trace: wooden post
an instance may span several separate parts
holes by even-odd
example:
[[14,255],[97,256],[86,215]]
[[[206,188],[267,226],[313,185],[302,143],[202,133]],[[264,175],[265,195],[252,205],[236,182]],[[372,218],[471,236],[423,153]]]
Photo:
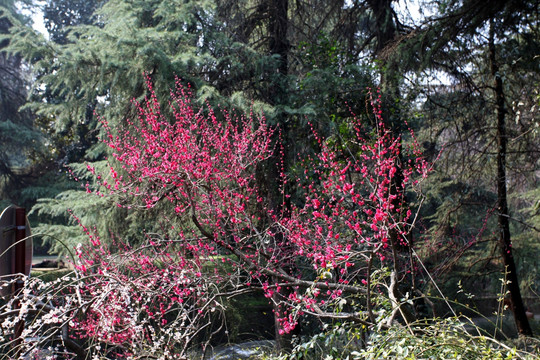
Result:
[[22,241],[26,236],[26,210],[23,208],[16,208],[15,213],[15,219],[16,233],[15,240],[16,244],[15,249],[15,274],[25,274],[26,250],[26,242]]
[[[21,274],[25,275],[26,249],[26,241],[22,241],[26,238],[26,210],[23,208],[15,208],[15,248],[14,275]],[[14,347],[17,357],[20,351],[19,347],[23,340],[21,337],[24,327],[24,320],[20,320],[15,326],[14,339]],[[23,287],[23,280],[17,280],[14,284],[13,295],[16,297]],[[17,300],[15,306],[19,308],[20,304]]]

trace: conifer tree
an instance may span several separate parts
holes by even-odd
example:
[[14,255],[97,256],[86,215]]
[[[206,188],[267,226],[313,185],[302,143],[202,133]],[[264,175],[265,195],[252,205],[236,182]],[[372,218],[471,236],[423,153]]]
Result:
[[20,56],[10,54],[5,51],[10,39],[6,37],[14,21],[28,21],[16,12],[15,1],[1,0],[0,5],[0,148],[0,208],[11,202],[20,205],[29,205],[28,198],[23,195],[24,188],[30,185],[33,180],[33,176],[38,169],[33,168],[34,162],[40,156],[41,146],[41,138],[39,132],[35,130],[31,114],[27,111],[20,111],[20,107],[25,103],[28,74],[22,67],[22,60]]

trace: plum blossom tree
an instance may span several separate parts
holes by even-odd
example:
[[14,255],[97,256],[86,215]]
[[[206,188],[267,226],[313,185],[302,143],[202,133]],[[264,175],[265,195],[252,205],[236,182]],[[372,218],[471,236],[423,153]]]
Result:
[[[320,319],[335,318],[370,326],[377,324],[373,307],[380,303],[374,299],[380,296],[391,299],[391,309],[384,321],[390,323],[398,314],[408,323],[412,315],[402,304],[403,297],[395,285],[395,277],[404,275],[393,273],[386,292],[373,291],[373,267],[398,261],[389,244],[389,232],[398,233],[403,246],[408,246],[407,239],[414,226],[414,213],[404,205],[406,192],[415,188],[431,169],[413,144],[409,149],[384,126],[379,99],[370,99],[376,130],[367,129],[357,117],[351,124],[352,140],[347,150],[334,149],[313,130],[320,152],[303,162],[304,176],[291,180],[282,172],[283,182],[295,181],[303,196],[285,213],[274,213],[256,187],[255,168],[275,153],[271,140],[273,131],[260,116],[237,117],[226,111],[215,112],[209,107],[196,111],[191,101],[190,89],[177,82],[166,113],[158,101],[148,80],[149,96],[142,102],[133,102],[138,111],[137,119],[128,119],[125,127],[115,130],[103,118],[104,141],[113,151],[108,174],[101,174],[89,165],[99,184],[98,189],[86,188],[102,196],[114,195],[119,207],[150,209],[160,206],[167,210],[162,219],[174,235],[158,237],[147,233],[146,241],[136,247],[122,245],[113,253],[94,231],[81,225],[90,240],[88,246],[77,248],[74,276],[52,284],[30,280],[20,301],[28,311],[17,311],[11,302],[4,309],[4,322],[33,318],[24,335],[41,333],[42,340],[60,336],[60,341],[77,354],[128,356],[155,356],[160,350],[163,358],[182,358],[203,330],[210,327],[214,312],[222,310],[222,299],[252,289],[259,289],[273,303],[280,334],[292,332],[302,315],[309,314]],[[401,183],[397,190],[390,185],[399,170]],[[38,344],[24,343],[24,353],[38,349]]]
[[[275,295],[285,289],[280,311],[276,313],[284,332],[292,331],[300,314],[307,312],[327,317],[334,313],[332,308],[344,294],[367,294],[369,271],[363,264],[371,263],[374,255],[381,261],[398,261],[389,246],[389,232],[398,233],[403,246],[407,246],[408,235],[412,229],[412,210],[404,206],[405,193],[427,175],[429,168],[413,142],[409,154],[403,154],[402,140],[385,128],[379,99],[371,100],[377,130],[370,136],[357,118],[352,125],[357,149],[356,154],[331,149],[319,138],[320,155],[305,164],[305,179],[296,179],[305,191],[303,205],[293,205],[291,213],[273,213],[256,189],[253,168],[272,154],[270,140],[272,132],[262,119],[235,119],[225,112],[225,121],[219,121],[211,108],[208,116],[193,111],[187,91],[178,86],[172,102],[174,121],[170,122],[162,115],[160,105],[153,94],[144,104],[138,104],[139,120],[116,134],[109,128],[106,142],[115,151],[114,156],[126,175],[122,176],[111,166],[111,181],[102,183],[110,190],[124,194],[122,206],[132,206],[140,200],[140,206],[151,208],[163,199],[171,202],[178,216],[189,215],[191,221],[190,228],[198,242],[192,246],[194,256],[208,257],[220,254],[232,255],[222,259],[244,274],[243,286],[261,286],[269,300],[276,301]],[[262,227],[260,221],[261,211],[270,217],[274,223]],[[396,189],[391,187],[399,171],[401,184]],[[349,315],[359,321],[366,321],[358,315]],[[304,272],[298,262],[306,264]]]

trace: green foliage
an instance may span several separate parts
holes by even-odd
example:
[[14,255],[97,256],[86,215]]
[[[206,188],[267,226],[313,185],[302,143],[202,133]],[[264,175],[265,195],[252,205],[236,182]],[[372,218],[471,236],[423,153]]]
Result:
[[521,344],[525,350],[518,350],[514,344],[509,345],[484,335],[480,335],[481,329],[477,328],[466,319],[450,318],[446,319],[434,319],[421,324],[415,324],[411,326],[393,326],[386,330],[368,329],[345,323],[329,327],[327,330],[296,346],[291,354],[278,357],[268,357],[268,359],[304,359],[339,360],[382,359],[486,359],[527,359],[531,360],[536,358],[535,352],[538,348],[538,344],[533,341],[525,346]]
[[[343,46],[327,34],[321,33],[315,38],[300,43],[297,50],[297,55],[302,61],[302,73],[298,74],[297,87],[292,93],[291,100],[298,110],[295,115],[306,116],[312,121],[316,123],[319,133],[326,136],[337,133],[335,128],[347,123],[346,119],[350,119],[352,114],[363,115],[365,111],[366,88],[371,87],[374,82],[374,75],[367,66],[358,64],[344,55],[346,51]],[[300,117],[297,122],[303,122]]]
[[498,341],[484,336],[467,333],[464,329],[464,323],[456,319],[449,318],[444,320],[437,320],[433,323],[411,328],[401,327],[392,327],[387,331],[374,334],[369,339],[366,348],[351,354],[353,359],[389,359],[393,358],[410,359],[421,359],[425,358],[444,359],[514,359],[518,358],[525,359],[533,359],[534,354],[521,353],[514,348],[509,347]]
[[337,324],[333,326],[327,324],[324,331],[313,336],[308,340],[297,345],[294,349],[289,358],[294,359],[342,359],[346,358],[362,348],[367,328],[346,323],[344,324]]

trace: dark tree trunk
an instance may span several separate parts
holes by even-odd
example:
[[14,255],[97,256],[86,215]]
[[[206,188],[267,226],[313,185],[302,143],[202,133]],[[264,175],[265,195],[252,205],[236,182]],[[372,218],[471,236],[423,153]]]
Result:
[[278,131],[274,132],[274,139],[275,148],[273,156],[269,159],[266,173],[267,181],[266,187],[268,190],[270,209],[277,214],[281,213],[284,209],[284,203],[282,190],[283,180],[281,176],[281,171],[287,171],[287,158],[286,153],[288,134],[288,129],[286,116],[279,108],[288,103],[288,95],[286,78],[288,71],[288,59],[289,45],[287,39],[288,15],[288,0],[270,0],[268,8],[269,12],[269,20],[268,24],[269,38],[269,50],[271,54],[279,56],[277,71],[274,78],[272,80],[273,86],[269,93],[269,102],[278,108],[275,121],[275,125]]
[[396,27],[393,9],[391,5],[394,0],[368,0],[367,2],[375,17],[376,27],[375,26],[376,45],[375,52],[380,55],[382,50],[395,40],[396,34]]
[[275,54],[280,56],[279,71],[280,75],[286,76],[288,72],[288,61],[289,45],[287,36],[288,26],[288,0],[269,0],[269,31],[270,41],[269,46],[271,54]]
[[505,98],[503,88],[502,78],[498,72],[498,67],[495,54],[494,35],[493,23],[491,20],[489,35],[489,54],[491,70],[491,74],[494,78],[494,86],[496,106],[497,124],[497,202],[499,237],[499,244],[506,273],[507,285],[511,300],[510,304],[513,312],[515,321],[519,334],[530,336],[532,335],[532,330],[526,316],[525,310],[520,291],[518,278],[514,259],[512,253],[512,246],[509,225],[509,214],[507,202],[506,173],[507,137],[505,122]]
[[[274,132],[274,142],[275,148],[273,156],[268,161],[266,175],[266,187],[268,191],[269,209],[278,217],[282,215],[288,211],[288,201],[285,196],[286,190],[283,176],[288,170],[288,157],[287,153],[289,133],[286,115],[279,108],[288,102],[287,82],[289,45],[287,36],[288,28],[288,12],[289,0],[268,0],[269,23],[268,21],[269,44],[270,54],[279,56],[276,76],[272,81],[274,85],[270,92],[270,103],[278,108],[275,124],[278,131]],[[288,297],[290,289],[284,288],[280,294],[275,294],[273,298],[276,346],[278,352],[290,352],[292,348],[292,334],[279,334],[280,325],[278,321],[278,315],[283,316],[283,309],[280,305],[282,297]],[[281,243],[280,250],[284,259],[290,256],[286,239],[279,229],[275,229],[276,242]],[[294,269],[292,263],[281,269],[290,274]]]
[[[403,130],[400,106],[401,93],[399,89],[400,79],[402,75],[395,55],[391,49],[399,34],[398,30],[399,26],[392,4],[393,0],[366,0],[375,18],[375,40],[374,55],[382,65],[380,85],[383,96],[383,110],[382,115],[386,128],[391,131],[395,139],[400,138]],[[394,271],[396,283],[393,292],[399,293],[400,289],[411,294],[416,294],[415,279],[412,252],[412,233],[407,234],[406,238],[401,234],[398,228],[389,231],[389,237],[392,253]],[[392,195],[398,195],[393,201],[394,209],[402,209],[407,207],[406,200],[403,196],[403,175],[401,168],[403,161],[401,152],[395,161],[397,172],[391,180],[390,191]],[[407,303],[399,304],[399,312],[406,323],[414,320],[412,309],[409,309]],[[396,222],[402,222],[403,216],[406,212],[395,211],[392,215]],[[408,277],[405,270],[411,271]],[[388,294],[392,297],[396,294]]]

